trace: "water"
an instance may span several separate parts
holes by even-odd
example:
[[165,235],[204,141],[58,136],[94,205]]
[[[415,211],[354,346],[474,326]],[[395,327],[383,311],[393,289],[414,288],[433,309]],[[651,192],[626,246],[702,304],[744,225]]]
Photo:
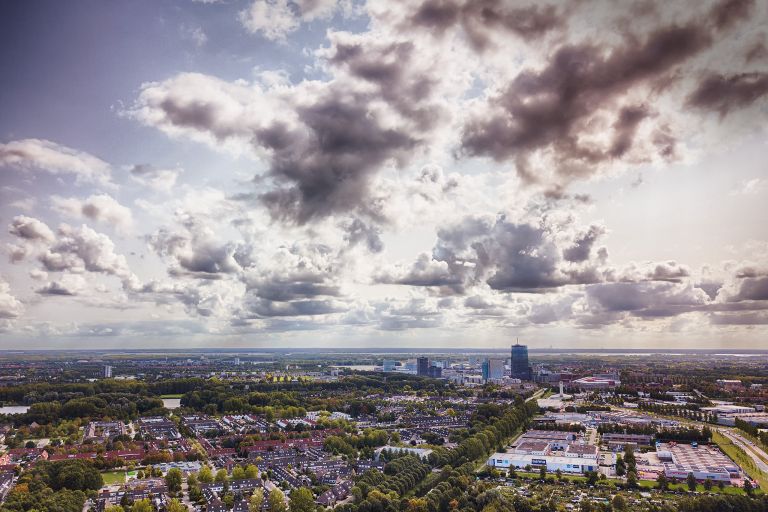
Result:
[[176,409],[180,407],[180,403],[181,399],[177,398],[164,398],[162,400],[165,408],[170,409]]
[[24,414],[28,412],[30,406],[4,406],[0,408],[0,414]]

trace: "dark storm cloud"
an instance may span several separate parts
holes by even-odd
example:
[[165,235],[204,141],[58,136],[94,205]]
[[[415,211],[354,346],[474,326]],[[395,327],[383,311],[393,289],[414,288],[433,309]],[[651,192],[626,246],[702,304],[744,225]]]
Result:
[[711,19],[713,24],[716,29],[722,29],[727,28],[739,22],[747,19],[751,12],[755,4],[754,0],[724,0],[717,3],[713,8],[711,14]]
[[419,130],[430,130],[442,117],[441,110],[426,102],[438,81],[428,73],[413,73],[416,54],[415,44],[411,42],[374,43],[368,38],[354,36],[346,34],[335,34],[332,48],[328,54],[328,62],[335,67],[346,70],[352,77],[378,85],[378,95],[402,115],[414,121]]
[[345,230],[344,238],[350,246],[354,246],[360,244],[364,244],[372,253],[378,253],[382,251],[384,247],[381,237],[381,229],[374,225],[365,222],[359,218],[355,218],[350,221],[342,223],[342,226]]
[[651,114],[646,106],[638,106],[636,107],[626,107],[622,108],[616,121],[613,126],[614,132],[614,139],[608,153],[612,158],[621,158],[631,147],[638,127],[641,122]]
[[307,300],[285,301],[272,301],[264,299],[246,299],[244,306],[244,314],[243,318],[250,319],[277,317],[306,316],[315,316],[341,312],[347,309],[331,300]]
[[511,33],[525,39],[535,39],[553,30],[562,28],[564,24],[564,15],[553,5],[514,6],[501,0],[476,0],[461,2],[446,0],[428,0],[422,4],[409,20],[405,29],[425,27],[440,33],[456,25],[461,25],[471,45],[477,50],[483,50],[491,45],[491,32]]
[[398,278],[389,277],[381,282],[428,287],[441,287],[456,293],[463,293],[467,287],[483,282],[495,290],[507,292],[545,292],[567,285],[599,282],[605,279],[598,268],[599,262],[589,260],[592,245],[604,231],[596,225],[573,239],[565,249],[559,247],[551,236],[547,227],[509,221],[502,215],[494,221],[486,218],[467,217],[453,226],[443,228],[438,231],[438,239],[431,256],[422,255],[406,273]]
[[272,301],[288,301],[323,296],[335,297],[341,295],[339,287],[330,283],[326,282],[324,276],[314,275],[295,275],[284,278],[277,278],[261,280],[255,283],[248,284],[253,288],[253,293],[260,298]]
[[421,254],[404,275],[394,275],[384,274],[377,277],[376,281],[380,283],[405,285],[412,286],[442,288],[455,293],[463,293],[465,277],[451,268],[445,261],[436,261],[428,254]]
[[705,77],[687,99],[688,106],[709,110],[713,110],[724,116],[736,109],[743,108],[750,105],[768,94],[768,73],[753,72],[730,75],[725,75],[713,73]]
[[697,289],[670,283],[662,283],[644,282],[640,283],[604,283],[592,285],[586,288],[586,295],[589,302],[597,306],[597,310],[607,312],[630,312],[638,316],[672,316],[699,308],[706,304],[706,298],[704,292],[699,293]]
[[340,212],[347,212],[363,205],[368,196],[370,179],[380,166],[390,160],[404,161],[418,141],[405,132],[382,126],[367,107],[368,97],[357,95],[349,96],[337,91],[330,91],[311,105],[296,108],[303,126],[292,129],[279,122],[256,132],[255,137],[258,144],[271,150],[270,172],[279,184],[278,188],[262,195],[262,199],[274,217],[304,223],[313,218]]
[[173,258],[179,266],[169,269],[169,274],[173,276],[189,275],[200,278],[209,279],[219,279],[225,274],[238,273],[241,269],[234,257],[239,247],[236,243],[220,243],[207,239],[197,232],[200,228],[190,224],[191,233],[174,233],[164,228],[159,230],[154,234],[146,238],[147,242],[159,255]]
[[593,225],[584,233],[575,240],[573,245],[567,248],[563,252],[563,256],[567,261],[574,262],[582,262],[588,260],[590,257],[592,248],[597,239],[605,233],[605,229],[600,226]]
[[747,63],[751,63],[755,61],[765,60],[768,56],[768,48],[765,43],[765,36],[763,35],[760,39],[756,40],[751,46],[746,49],[744,56],[744,58]]
[[627,106],[620,114],[614,128],[614,145],[607,151],[586,145],[579,140],[585,123],[597,112],[612,105],[622,95],[635,86],[659,79],[677,66],[710,44],[709,31],[696,25],[666,27],[655,30],[642,41],[629,36],[625,44],[606,53],[602,47],[586,44],[561,46],[551,57],[547,65],[539,71],[529,69],[518,74],[500,94],[488,99],[488,109],[465,125],[462,138],[463,149],[470,155],[489,156],[500,161],[516,156],[525,180],[536,181],[536,176],[525,168],[525,159],[532,152],[547,148],[551,149],[560,174],[574,173],[571,163],[594,165],[620,156],[631,146],[637,125],[647,114],[646,109]]
[[748,300],[761,301],[768,301],[768,276],[764,276],[760,277],[749,277],[739,280],[737,292],[732,296],[730,296],[728,300],[735,302]]

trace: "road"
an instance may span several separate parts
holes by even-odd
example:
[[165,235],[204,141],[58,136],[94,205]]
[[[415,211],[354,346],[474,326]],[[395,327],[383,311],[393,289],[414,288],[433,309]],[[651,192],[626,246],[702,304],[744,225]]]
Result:
[[528,402],[532,400],[540,398],[546,391],[546,387],[541,389],[537,390],[532,396],[525,400]]
[[749,456],[752,458],[759,470],[765,474],[768,474],[768,466],[762,457],[768,459],[768,455],[760,448],[756,446],[751,442],[736,432],[726,429],[717,429],[720,433],[726,437]]

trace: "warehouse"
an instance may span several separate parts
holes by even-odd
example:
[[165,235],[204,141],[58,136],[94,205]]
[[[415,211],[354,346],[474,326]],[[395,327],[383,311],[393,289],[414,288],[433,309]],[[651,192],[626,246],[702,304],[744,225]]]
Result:
[[709,480],[729,482],[733,479],[741,478],[741,471],[737,464],[730,459],[716,448],[707,445],[699,446],[694,446],[686,444],[666,443],[657,443],[657,453],[659,460],[663,462],[665,476],[670,479],[675,478],[681,480],[686,478],[691,472],[698,481]]

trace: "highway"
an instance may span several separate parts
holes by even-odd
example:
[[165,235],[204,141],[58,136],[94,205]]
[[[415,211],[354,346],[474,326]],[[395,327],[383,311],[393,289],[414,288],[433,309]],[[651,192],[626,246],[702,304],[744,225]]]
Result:
[[765,474],[768,474],[768,464],[766,464],[764,460],[768,460],[768,455],[760,448],[756,446],[750,441],[739,434],[731,430],[719,428],[718,431],[719,432],[730,440],[743,451],[752,458],[759,470]]

